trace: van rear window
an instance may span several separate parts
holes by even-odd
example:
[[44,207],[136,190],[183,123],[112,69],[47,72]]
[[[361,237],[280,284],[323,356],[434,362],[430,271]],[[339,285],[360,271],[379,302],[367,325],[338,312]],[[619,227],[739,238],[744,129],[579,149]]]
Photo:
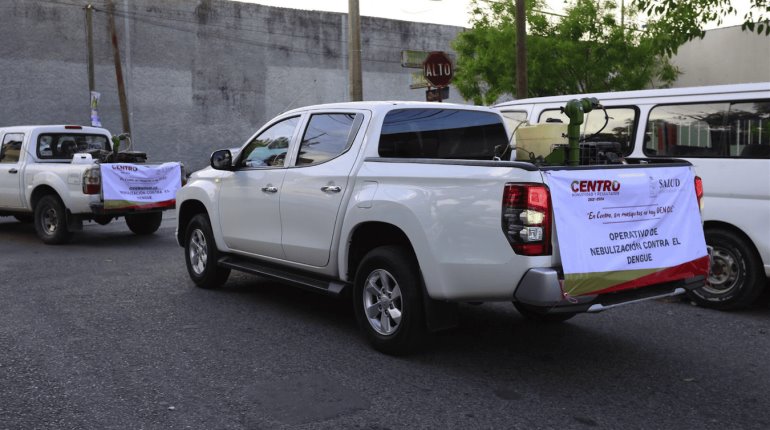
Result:
[[490,112],[438,108],[434,109],[399,109],[391,111],[385,116],[379,143],[379,153],[380,157],[408,158],[490,160],[504,152],[508,144],[508,137],[500,116]]
[[71,160],[75,153],[93,152],[96,153],[102,150],[109,151],[111,147],[106,136],[102,135],[71,133],[46,133],[39,136],[37,142],[37,156],[41,159]]

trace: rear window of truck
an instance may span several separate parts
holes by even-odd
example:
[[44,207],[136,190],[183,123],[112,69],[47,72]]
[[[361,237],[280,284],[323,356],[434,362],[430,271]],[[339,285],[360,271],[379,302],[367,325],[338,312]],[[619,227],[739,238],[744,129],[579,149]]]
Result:
[[471,160],[491,160],[505,152],[508,144],[508,137],[500,116],[494,113],[478,111],[435,108],[437,109],[399,109],[391,111],[385,117],[379,142],[379,153],[380,157],[399,158],[462,159]]
[[37,142],[37,155],[40,159],[71,160],[74,154],[88,152],[109,151],[110,147],[107,137],[103,135],[68,133],[47,133],[39,135]]

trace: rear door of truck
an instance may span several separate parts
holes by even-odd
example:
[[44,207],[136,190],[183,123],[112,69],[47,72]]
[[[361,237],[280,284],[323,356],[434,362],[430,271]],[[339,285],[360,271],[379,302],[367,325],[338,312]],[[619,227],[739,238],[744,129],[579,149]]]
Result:
[[350,109],[346,110],[330,109],[310,112],[303,125],[296,151],[291,158],[292,164],[286,173],[280,198],[280,209],[283,249],[287,260],[318,267],[324,267],[329,263],[331,245],[341,205],[348,193],[349,177],[355,163],[365,130],[371,116],[370,111]]

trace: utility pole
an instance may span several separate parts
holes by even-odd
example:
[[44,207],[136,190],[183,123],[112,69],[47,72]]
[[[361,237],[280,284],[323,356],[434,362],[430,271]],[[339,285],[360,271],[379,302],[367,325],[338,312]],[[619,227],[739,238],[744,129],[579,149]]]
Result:
[[359,0],[349,0],[348,21],[349,26],[348,47],[349,75],[349,93],[350,101],[363,101],[362,80],[361,57],[360,23],[359,4]]
[[517,48],[516,63],[516,99],[523,99],[527,97],[528,91],[527,68],[526,33],[526,0],[516,0],[516,13],[515,17],[516,27],[516,44]]
[[88,73],[89,95],[89,101],[90,99],[90,93],[95,90],[94,67],[93,37],[93,13],[94,7],[90,4],[85,6],[86,24],[87,48]]
[[128,107],[122,71],[121,61],[114,16],[114,8],[115,8],[113,0],[108,0],[107,4],[109,27],[113,51],[119,100],[123,126],[123,132],[131,135]]

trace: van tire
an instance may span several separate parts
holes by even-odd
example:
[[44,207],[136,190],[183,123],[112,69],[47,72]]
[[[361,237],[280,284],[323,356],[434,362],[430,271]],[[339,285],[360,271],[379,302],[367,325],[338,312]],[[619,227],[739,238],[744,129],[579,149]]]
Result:
[[151,213],[130,214],[125,216],[125,220],[128,227],[135,235],[147,235],[152,234],[158,230],[162,221],[162,212],[149,212]]
[[56,195],[49,194],[42,197],[38,202],[34,210],[34,224],[37,235],[45,244],[50,244],[54,245],[67,243],[71,237],[71,233],[68,228],[66,211],[62,202]]
[[689,292],[689,297],[697,304],[704,307],[722,310],[734,310],[744,308],[755,302],[762,292],[767,281],[760,258],[754,248],[736,233],[721,229],[707,229],[705,233],[706,243],[713,247],[711,266],[707,282],[705,286]]
[[362,260],[355,274],[353,301],[355,314],[359,327],[373,348],[385,354],[396,355],[408,354],[417,348],[426,334],[426,327],[424,319],[422,291],[422,278],[417,261],[410,250],[400,246],[383,246],[371,250]]

